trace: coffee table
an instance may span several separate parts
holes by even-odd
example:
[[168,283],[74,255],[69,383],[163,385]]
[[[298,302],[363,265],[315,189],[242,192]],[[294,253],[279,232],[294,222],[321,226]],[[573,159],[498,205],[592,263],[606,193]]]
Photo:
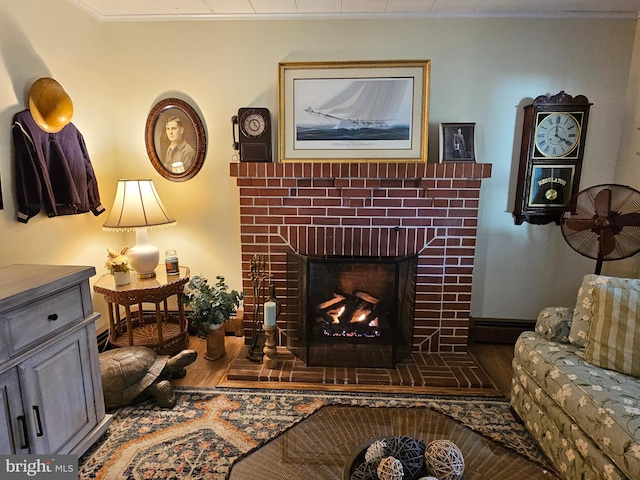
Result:
[[554,480],[561,479],[555,473],[469,429],[452,419],[427,408],[384,408],[329,405],[322,408],[255,451],[240,459],[233,465],[228,476],[228,480],[254,480],[258,478],[278,480],[335,480],[349,477],[350,465],[373,438],[406,435],[429,442],[436,439],[450,439],[462,450],[465,461],[464,480],[512,480],[516,478]]

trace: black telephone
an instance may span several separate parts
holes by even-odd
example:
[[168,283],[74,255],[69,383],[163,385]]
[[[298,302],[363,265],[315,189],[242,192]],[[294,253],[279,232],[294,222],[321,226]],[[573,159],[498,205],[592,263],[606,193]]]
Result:
[[[271,128],[270,113],[267,108],[250,108],[240,108],[237,115],[232,116],[233,148],[239,152],[239,157],[241,162],[272,162],[271,141]],[[238,138],[236,141],[236,126],[238,131]]]

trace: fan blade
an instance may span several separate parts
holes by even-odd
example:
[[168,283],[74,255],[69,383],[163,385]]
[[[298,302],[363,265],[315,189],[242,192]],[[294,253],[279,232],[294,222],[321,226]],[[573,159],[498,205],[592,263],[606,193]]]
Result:
[[566,219],[564,222],[565,225],[572,230],[577,231],[590,230],[595,228],[596,224],[594,219]]
[[604,228],[599,232],[600,236],[600,255],[604,257],[605,256],[611,253],[615,250],[616,244],[615,234],[611,228]]
[[608,217],[610,213],[611,190],[607,188],[600,191],[595,197],[594,203],[597,214],[601,217]]
[[610,224],[616,227],[633,226],[640,226],[640,213],[634,212],[633,213],[621,214],[622,215],[613,216],[610,220]]

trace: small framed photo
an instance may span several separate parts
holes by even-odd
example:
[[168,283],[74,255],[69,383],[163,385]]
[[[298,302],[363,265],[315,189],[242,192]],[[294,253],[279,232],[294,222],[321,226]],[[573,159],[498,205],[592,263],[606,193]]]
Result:
[[476,134],[475,123],[441,123],[439,132],[440,154],[439,159],[441,163],[446,162],[476,162],[475,146],[476,142]]
[[196,175],[202,166],[206,152],[206,137],[203,123],[193,107],[186,102],[176,98],[169,98],[160,101],[150,111],[145,128],[145,142],[147,153],[154,168],[165,178],[172,181],[185,181]]

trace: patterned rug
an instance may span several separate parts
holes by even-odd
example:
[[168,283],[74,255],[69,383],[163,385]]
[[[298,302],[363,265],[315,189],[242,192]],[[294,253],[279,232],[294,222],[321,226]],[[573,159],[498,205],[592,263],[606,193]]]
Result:
[[153,400],[120,409],[114,413],[114,422],[108,431],[80,460],[79,478],[113,480],[164,479],[185,480],[189,479],[220,480],[225,478],[234,460],[284,431],[324,405],[335,404],[376,407],[428,407],[459,421],[470,428],[517,452],[543,464],[548,462],[524,427],[513,419],[508,401],[503,398],[408,395],[270,390],[177,388],[177,405],[172,409],[158,408]]

